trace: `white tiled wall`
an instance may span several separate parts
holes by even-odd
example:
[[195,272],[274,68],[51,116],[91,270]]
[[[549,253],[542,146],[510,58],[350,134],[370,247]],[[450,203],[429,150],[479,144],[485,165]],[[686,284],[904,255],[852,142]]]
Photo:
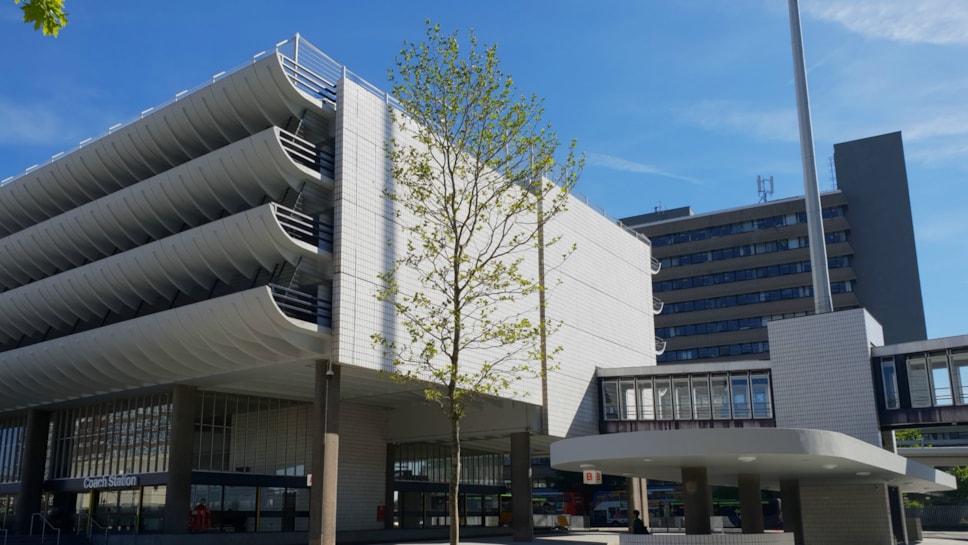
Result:
[[[597,394],[591,383],[595,367],[647,365],[655,364],[649,246],[573,198],[568,212],[549,225],[549,237],[557,233],[563,234],[562,246],[548,250],[549,276],[556,275],[563,281],[549,290],[548,315],[563,324],[548,345],[564,347],[557,359],[560,370],[549,376],[549,433],[556,436],[597,433]],[[384,101],[348,81],[342,87],[337,131],[336,256],[335,280],[337,359],[341,364],[388,370],[390,363],[371,343],[370,335],[377,332],[391,335],[400,330],[388,308],[375,300],[378,273],[388,270],[402,250],[388,245],[387,241],[398,235],[389,202],[382,193],[389,180],[384,144],[389,137],[404,138],[394,132]],[[516,389],[529,391],[527,396],[504,395],[540,405],[541,399],[540,381],[534,380],[518,384]],[[558,267],[553,267],[554,258],[574,243],[578,249]],[[522,302],[516,310],[536,309],[536,300]]]
[[769,335],[777,427],[822,429],[844,433],[875,445],[880,446],[873,381],[870,360],[870,346],[884,344],[880,325],[862,308],[844,311],[769,322]]
[[381,408],[345,403],[341,405],[340,420],[340,445],[339,449],[337,527],[342,530],[380,529],[384,523],[377,520],[377,507],[384,502],[386,475],[386,411]]
[[884,484],[837,485],[825,484],[807,485],[801,484],[800,493],[804,543],[811,545],[880,545],[893,543],[887,489]]

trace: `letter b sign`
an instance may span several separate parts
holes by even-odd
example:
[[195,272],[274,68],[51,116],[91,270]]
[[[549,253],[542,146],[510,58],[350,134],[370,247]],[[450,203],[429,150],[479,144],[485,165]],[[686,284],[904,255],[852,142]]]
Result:
[[583,480],[584,484],[602,484],[602,475],[601,471],[597,470],[586,470],[582,473],[584,474]]

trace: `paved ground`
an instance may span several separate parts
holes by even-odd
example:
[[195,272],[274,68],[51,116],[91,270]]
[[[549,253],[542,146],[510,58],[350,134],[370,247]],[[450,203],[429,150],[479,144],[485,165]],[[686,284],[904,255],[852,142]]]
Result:
[[[592,531],[586,532],[575,531],[567,533],[536,535],[532,543],[543,545],[618,545],[618,533],[608,531]],[[960,532],[948,532],[926,531],[923,539],[918,545],[968,545],[968,531]],[[461,538],[461,545],[516,545],[509,537],[487,537],[483,538]],[[412,542],[403,545],[438,545],[447,544],[447,539],[438,541]]]

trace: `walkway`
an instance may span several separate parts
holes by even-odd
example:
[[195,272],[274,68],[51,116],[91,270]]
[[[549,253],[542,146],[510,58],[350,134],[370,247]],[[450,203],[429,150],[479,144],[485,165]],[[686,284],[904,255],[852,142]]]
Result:
[[[617,545],[619,540],[617,532],[605,531],[576,531],[564,533],[546,534],[537,534],[531,543],[541,545]],[[968,545],[968,531],[924,531],[924,540],[917,545]],[[520,542],[515,542],[509,537],[488,537],[484,538],[461,538],[461,545],[519,545]],[[411,542],[400,545],[446,545],[447,539],[421,542]]]

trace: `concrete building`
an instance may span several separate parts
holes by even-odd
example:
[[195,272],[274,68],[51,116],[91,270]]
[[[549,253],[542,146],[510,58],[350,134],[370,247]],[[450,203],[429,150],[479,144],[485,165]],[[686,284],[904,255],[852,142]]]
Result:
[[[621,222],[650,238],[663,270],[654,278],[654,292],[666,305],[656,320],[656,335],[667,342],[666,352],[659,357],[659,363],[701,360],[721,361],[769,358],[768,322],[813,313],[811,277],[804,198],[791,198],[727,210],[695,215],[688,206],[626,218]],[[897,132],[839,144],[834,147],[837,190],[821,194],[830,278],[835,310],[865,307],[882,325],[888,344],[926,339],[926,331],[901,134]]]
[[[404,331],[390,304],[375,299],[378,277],[399,254],[401,230],[383,192],[390,179],[384,148],[392,137],[404,138],[390,121],[389,98],[298,36],[126,123],[0,185],[0,496],[2,527],[25,533],[41,513],[54,527],[110,536],[111,542],[183,541],[189,531],[206,543],[236,542],[244,531],[249,543],[331,540],[336,531],[447,527],[448,426],[438,410],[425,404],[421,387],[386,380],[393,364],[370,340],[374,332],[397,338]],[[593,387],[596,367],[654,363],[653,314],[650,246],[645,238],[622,228],[577,201],[549,227],[578,249],[554,270],[564,281],[549,291],[548,317],[564,325],[550,342],[563,348],[558,361],[562,371],[549,374],[545,399],[539,379],[523,382],[520,394],[480,400],[469,408],[464,424],[464,525],[497,526],[505,456],[510,454],[520,488],[530,494],[527,466],[531,454],[546,453],[553,439],[598,433],[598,403]],[[522,301],[516,311],[537,313],[535,301]]]

